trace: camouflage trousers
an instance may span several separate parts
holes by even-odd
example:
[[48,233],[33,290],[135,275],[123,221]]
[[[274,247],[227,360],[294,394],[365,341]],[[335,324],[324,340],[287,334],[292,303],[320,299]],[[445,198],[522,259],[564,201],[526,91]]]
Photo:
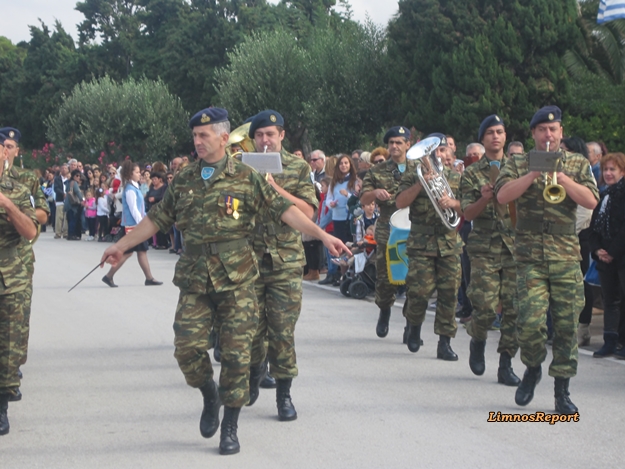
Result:
[[241,407],[249,401],[249,370],[251,346],[258,322],[257,305],[253,281],[238,285],[236,290],[217,293],[213,290],[206,294],[189,293],[184,291],[180,292],[173,328],[175,333],[175,356],[189,386],[197,388],[203,386],[208,380],[213,378],[213,370],[208,352],[209,346],[209,335],[214,323],[220,324],[219,337],[221,348],[221,371],[219,379],[219,396],[224,405],[232,407]]
[[259,365],[268,355],[270,366],[270,373],[277,379],[284,379],[295,378],[298,374],[294,338],[294,331],[296,323],[300,315],[302,298],[302,276],[303,272],[301,267],[268,273],[261,267],[261,274],[254,284],[259,308],[259,322],[252,349],[251,365]]
[[20,349],[22,325],[24,316],[24,312],[25,296],[23,291],[11,294],[0,296],[0,395],[14,388],[19,387],[20,383],[18,375],[18,369],[20,365],[21,354]]
[[467,293],[473,307],[472,319],[467,325],[467,331],[470,336],[480,341],[486,341],[489,329],[496,317],[496,310],[500,301],[502,302],[502,309],[501,334],[497,351],[499,354],[506,352],[513,358],[518,350],[517,324],[516,264],[510,252],[506,249],[500,256],[484,256],[470,255],[472,274]]
[[391,308],[395,301],[398,285],[394,285],[389,282],[386,254],[387,244],[377,244],[376,253],[376,274],[375,297],[375,304],[381,309]]
[[437,301],[434,330],[435,334],[454,338],[457,330],[457,324],[455,320],[455,308],[457,301],[457,294],[461,279],[460,255],[453,255],[442,257],[432,257],[423,255],[421,251],[408,249],[409,269],[406,280],[407,288],[406,296],[408,304],[404,311],[404,315],[411,325],[421,325],[425,319],[428,302],[435,290],[437,291]]
[[28,345],[30,328],[30,324],[31,308],[33,288],[32,279],[32,275],[31,275],[29,284],[24,291],[24,319],[22,324],[20,350],[21,356],[20,361],[20,365],[24,365],[27,360]]
[[529,367],[539,366],[546,358],[547,325],[546,323],[547,309],[551,309],[554,336],[552,345],[553,359],[549,368],[549,375],[553,377],[568,378],[576,375],[578,360],[577,325],[579,314],[584,304],[583,278],[578,261],[548,261],[540,263],[517,262],[517,278],[518,312],[517,328],[522,362]]

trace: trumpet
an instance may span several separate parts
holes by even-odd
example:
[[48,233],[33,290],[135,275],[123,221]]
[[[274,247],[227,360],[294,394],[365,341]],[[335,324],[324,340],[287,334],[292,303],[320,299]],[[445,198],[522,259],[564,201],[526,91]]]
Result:
[[[564,187],[557,182],[557,166],[560,160],[558,159],[556,162],[556,167],[551,178],[551,184],[547,183],[549,177],[545,172],[544,179],[545,187],[543,191],[543,196],[546,202],[553,204],[558,204],[562,202],[566,197],[566,191]],[[547,147],[546,151],[549,151],[550,142],[547,142]]]
[[[456,211],[450,208],[442,209],[439,202],[442,197],[445,196],[455,199],[453,192],[449,184],[444,175],[442,161],[433,153],[440,144],[440,139],[437,137],[431,137],[425,139],[414,145],[409,149],[406,155],[406,159],[416,160],[420,160],[416,169],[417,175],[423,188],[426,192],[432,203],[437,213],[447,228],[453,230],[458,226],[460,219]],[[428,173],[432,173],[435,177],[426,179],[423,174],[422,166],[425,166]]]

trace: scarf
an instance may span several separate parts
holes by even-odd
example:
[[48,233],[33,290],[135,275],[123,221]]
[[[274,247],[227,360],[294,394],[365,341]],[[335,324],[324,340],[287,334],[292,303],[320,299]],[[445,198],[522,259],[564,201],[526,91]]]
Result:
[[612,240],[611,225],[612,201],[616,196],[625,194],[625,178],[621,178],[617,183],[608,187],[600,204],[600,208],[593,226],[593,231],[597,232],[604,240]]

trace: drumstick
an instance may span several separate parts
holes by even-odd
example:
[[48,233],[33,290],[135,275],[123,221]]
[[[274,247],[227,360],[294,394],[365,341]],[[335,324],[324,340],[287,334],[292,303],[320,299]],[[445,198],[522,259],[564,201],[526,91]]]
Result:
[[[101,263],[103,262],[99,263],[86,275],[72,287],[68,290],[68,294],[70,292],[83,281],[89,276],[99,267],[103,264]],[[108,258],[108,257],[104,260],[105,263]]]

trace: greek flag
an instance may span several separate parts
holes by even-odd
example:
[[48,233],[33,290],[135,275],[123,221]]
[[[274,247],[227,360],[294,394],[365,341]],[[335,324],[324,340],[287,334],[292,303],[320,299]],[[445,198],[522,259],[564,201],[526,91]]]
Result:
[[617,19],[625,18],[625,1],[621,0],[601,0],[598,12],[597,23],[600,24],[608,22]]

